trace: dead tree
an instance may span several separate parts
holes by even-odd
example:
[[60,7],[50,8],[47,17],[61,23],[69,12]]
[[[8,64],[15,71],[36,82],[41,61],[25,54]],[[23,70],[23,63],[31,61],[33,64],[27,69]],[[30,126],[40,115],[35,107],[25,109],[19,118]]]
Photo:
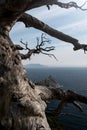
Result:
[[[51,129],[47,121],[45,113],[46,103],[47,100],[55,99],[61,99],[62,102],[54,113],[60,113],[61,109],[68,103],[72,103],[81,109],[81,107],[75,102],[78,101],[87,104],[87,97],[82,96],[75,93],[71,91],[66,91],[59,89],[55,88],[47,89],[46,87],[36,86],[27,78],[25,70],[21,62],[23,55],[19,53],[20,48],[22,50],[23,48],[18,45],[14,45],[9,36],[9,33],[15,23],[19,21],[24,23],[26,27],[33,27],[42,31],[54,37],[69,43],[73,44],[74,48],[74,50],[82,49],[87,52],[87,45],[80,44],[78,40],[59,31],[52,28],[41,21],[28,14],[25,13],[25,11],[42,6],[47,6],[49,10],[51,5],[57,5],[62,8],[66,8],[67,9],[73,7],[78,8],[83,10],[87,10],[82,8],[83,6],[79,7],[75,2],[63,3],[60,2],[56,0],[0,0],[0,128],[3,130],[51,130]],[[36,49],[34,50],[29,49],[29,54],[31,51],[31,54],[27,55],[25,59],[30,57],[33,53],[37,53],[42,52],[44,51],[41,47],[43,45],[37,45]],[[45,51],[46,52],[52,49],[53,51],[54,47],[50,48],[45,48]]]

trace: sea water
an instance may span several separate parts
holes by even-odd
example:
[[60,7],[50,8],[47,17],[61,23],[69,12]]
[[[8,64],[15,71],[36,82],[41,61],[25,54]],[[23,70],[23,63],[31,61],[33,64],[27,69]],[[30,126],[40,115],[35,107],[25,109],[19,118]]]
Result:
[[[27,67],[26,71],[27,69],[27,74],[29,78],[30,79],[34,81],[35,82],[42,80],[50,75],[61,85],[63,89],[67,90],[69,90],[67,89],[72,90],[80,94],[87,96],[87,68],[50,68],[46,67],[48,68],[35,68],[31,69],[33,68],[28,69]],[[84,111],[82,112],[76,108],[72,104],[68,104],[62,111],[62,112],[58,117],[58,119],[62,121],[64,124],[66,128],[66,130],[87,130],[87,105],[83,104],[81,104],[83,108]],[[54,109],[55,109],[57,105],[57,101],[52,101],[52,102],[48,104],[49,108]]]

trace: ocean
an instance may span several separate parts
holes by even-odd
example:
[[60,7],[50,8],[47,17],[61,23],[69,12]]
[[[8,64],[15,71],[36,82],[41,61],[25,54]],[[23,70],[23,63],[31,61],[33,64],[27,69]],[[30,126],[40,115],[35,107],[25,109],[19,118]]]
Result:
[[[35,82],[39,81],[44,79],[50,75],[61,85],[63,89],[67,90],[69,90],[67,89],[72,90],[80,94],[87,96],[87,68],[50,68],[46,67],[48,68],[29,68],[31,69],[27,68],[26,71],[27,69],[27,74],[29,78],[30,79]],[[84,111],[82,112],[76,108],[72,104],[68,104],[62,111],[60,115],[59,114],[58,119],[62,121],[66,129],[67,130],[87,130],[87,105],[83,104],[81,104],[83,108]],[[58,103],[57,101],[52,101],[52,102],[48,104],[48,107],[52,109],[55,109]]]

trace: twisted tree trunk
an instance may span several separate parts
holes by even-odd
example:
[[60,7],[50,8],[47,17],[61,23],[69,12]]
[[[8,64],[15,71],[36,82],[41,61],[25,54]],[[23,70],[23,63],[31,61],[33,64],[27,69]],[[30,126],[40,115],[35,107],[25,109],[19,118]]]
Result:
[[[36,93],[34,88],[32,88],[29,84],[28,77],[27,79],[26,73],[21,63],[21,59],[18,51],[14,49],[14,48],[10,40],[9,41],[9,36],[7,36],[0,34],[0,123],[2,128],[10,130],[10,129],[15,130],[39,130],[43,127],[46,130],[50,130],[49,126],[46,119],[45,112],[46,105],[44,101],[41,100],[40,96]],[[1,27],[0,29],[1,31]]]
[[[3,0],[1,1],[0,2],[0,125],[1,129],[15,130],[39,130],[43,128],[43,130],[50,130],[50,128],[48,124],[46,119],[45,112],[46,105],[45,103],[36,92],[35,89],[30,86],[29,81],[26,75],[26,73],[21,63],[21,58],[19,54],[19,51],[15,49],[14,45],[10,39],[9,36],[9,31],[10,31],[12,27],[25,9],[27,4],[29,1],[30,0],[18,1],[8,1],[6,2]],[[20,10],[19,8],[20,5]]]

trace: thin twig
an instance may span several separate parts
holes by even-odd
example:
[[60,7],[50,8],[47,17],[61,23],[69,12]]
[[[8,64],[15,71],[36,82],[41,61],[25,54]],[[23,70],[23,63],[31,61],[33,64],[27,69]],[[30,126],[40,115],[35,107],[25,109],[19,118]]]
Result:
[[37,54],[41,53],[50,57],[52,57],[56,59],[57,60],[56,56],[53,54],[46,53],[49,52],[55,49],[55,47],[53,46],[48,47],[44,47],[47,43],[50,44],[51,42],[46,36],[46,34],[42,33],[40,40],[39,38],[36,38],[37,42],[37,44],[35,48],[34,49],[30,49],[28,46],[28,45],[27,41],[25,44],[22,40],[20,42],[25,46],[25,50],[28,50],[28,53],[26,54],[21,54],[21,58],[24,59],[30,58],[32,54]]

